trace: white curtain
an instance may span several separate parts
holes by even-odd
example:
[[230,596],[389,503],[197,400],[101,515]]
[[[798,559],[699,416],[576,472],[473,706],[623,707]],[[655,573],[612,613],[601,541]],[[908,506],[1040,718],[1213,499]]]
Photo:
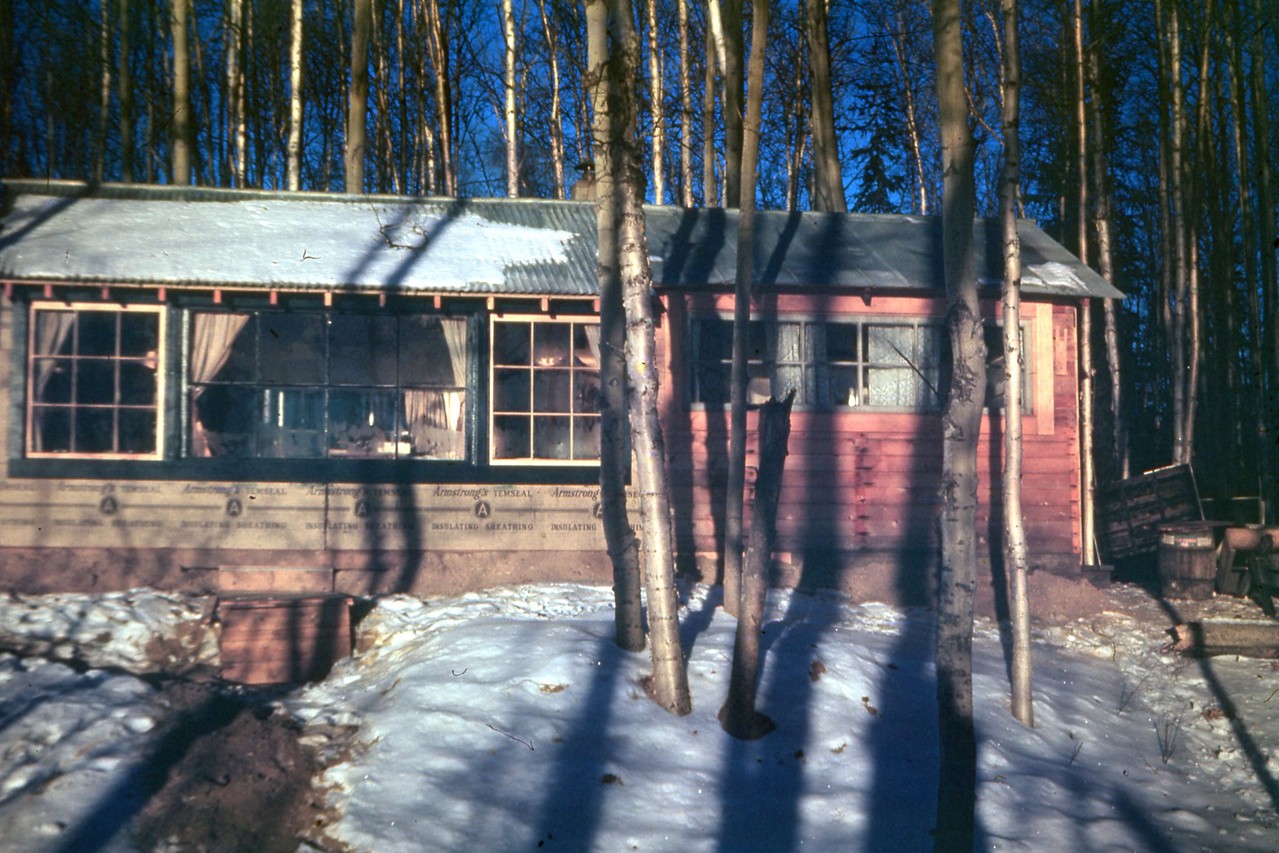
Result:
[[422,425],[438,427],[444,422],[439,413],[440,407],[440,392],[432,390],[412,389],[404,389],[404,394],[406,419],[410,425]]
[[[464,433],[465,390],[453,388],[435,389],[419,389],[405,388],[403,392],[405,418],[414,454],[447,459],[463,458],[464,450],[462,438]],[[466,381],[467,357],[467,323],[466,319],[438,318],[437,322],[447,350],[451,375],[454,384],[464,388]],[[421,331],[428,334],[430,326]]]
[[[56,368],[56,356],[62,351],[75,321],[76,315],[74,311],[37,309],[34,340],[32,350],[38,358],[34,367],[30,403],[37,403],[43,400],[44,392]],[[43,451],[43,428],[33,423],[32,436],[32,448],[36,451]]]
[[[193,407],[204,389],[200,386],[215,377],[228,360],[235,341],[249,319],[248,315],[217,313],[197,313],[194,318],[190,357],[189,362],[190,382],[194,386],[191,403]],[[204,428],[197,418],[192,418],[192,455],[201,457],[210,455],[207,436]]]
[[57,362],[51,357],[59,354],[66,342],[75,321],[75,312],[58,310],[40,310],[37,315],[35,342],[33,348],[35,355],[39,357],[35,373],[34,400],[40,400],[53,373]]
[[[449,318],[440,318],[440,324],[448,351],[454,384],[466,387],[467,323],[465,319]],[[448,428],[458,432],[463,432],[462,416],[465,391],[450,390],[443,393]]]
[[802,392],[802,366],[803,356],[800,323],[786,322],[777,322],[774,327],[772,360],[771,393],[774,398],[781,399],[793,387],[798,393]]
[[600,327],[596,324],[587,324],[582,327],[584,331],[588,346],[595,361],[595,366],[602,369],[602,364],[600,356]]
[[190,358],[190,379],[193,384],[202,384],[212,379],[228,360],[234,342],[248,321],[249,315],[200,313],[195,315]]

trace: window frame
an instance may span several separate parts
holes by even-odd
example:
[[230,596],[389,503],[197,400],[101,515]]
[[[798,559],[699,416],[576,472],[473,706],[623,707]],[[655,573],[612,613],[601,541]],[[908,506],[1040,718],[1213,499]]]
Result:
[[[1020,324],[1020,347],[1022,358],[1022,373],[1021,414],[1028,417],[1036,415],[1038,407],[1036,396],[1036,363],[1034,343],[1035,328],[1031,318],[1022,317]],[[992,338],[1000,343],[1000,362],[1004,354],[1003,339],[1004,321],[1002,317],[997,319],[986,319],[983,324],[983,332],[987,346],[987,386],[984,402],[984,413],[1002,415],[1004,411],[1004,396],[999,396],[997,406],[991,398],[996,388],[996,378],[1001,384],[1003,380],[1003,369],[1001,364],[997,374],[991,369],[995,366],[990,345]]]
[[[315,483],[513,484],[588,485],[598,481],[598,460],[552,460],[515,464],[495,464],[490,461],[490,365],[486,363],[492,317],[523,314],[540,321],[558,318],[594,325],[599,322],[588,301],[579,300],[557,312],[538,311],[525,300],[511,302],[508,308],[485,297],[459,297],[443,309],[418,296],[345,295],[324,306],[319,294],[261,292],[206,293],[182,290],[170,293],[110,291],[97,287],[76,287],[52,297],[30,287],[15,291],[9,378],[9,418],[14,425],[7,442],[7,465],[12,478],[140,481]],[[461,459],[418,457],[388,457],[304,458],[196,457],[189,453],[191,410],[188,355],[192,313],[228,311],[284,313],[306,311],[375,315],[420,315],[449,317],[465,323],[467,348],[463,450]],[[32,325],[32,304],[151,311],[159,315],[161,327],[157,357],[157,451],[146,456],[51,453],[27,455],[26,412],[30,397],[28,351],[36,331]]]
[[[749,319],[753,323],[797,324],[801,327],[800,361],[771,359],[767,352],[762,359],[750,358],[747,369],[762,367],[770,376],[779,368],[797,371],[800,377],[795,409],[847,414],[857,412],[881,414],[929,414],[939,412],[944,405],[942,348],[945,344],[945,320],[940,317],[917,315],[865,315],[843,314],[828,316],[789,313],[773,316],[754,313]],[[872,326],[911,328],[917,349],[920,329],[930,328],[937,329],[939,347],[937,370],[936,407],[884,406],[861,402],[853,404],[820,401],[819,383],[829,380],[832,369],[855,370],[859,388],[868,389],[868,371],[887,367],[872,360],[865,330]],[[698,323],[717,320],[731,325],[732,317],[723,312],[690,313],[686,337],[690,350],[686,374],[687,402],[692,410],[709,410],[730,406],[727,398],[722,404],[705,402],[699,399],[701,383],[697,372],[702,364]],[[815,353],[818,342],[809,330],[818,327],[849,326],[856,328],[855,347],[858,353],[854,359],[830,359],[828,347],[819,359]],[[758,408],[759,402],[750,402],[748,408]],[[822,328],[821,343],[825,342],[826,329]],[[723,359],[717,359],[722,366],[728,363]]]
[[[466,466],[473,462],[473,412],[471,324],[469,316],[430,311],[337,310],[331,307],[312,306],[291,310],[258,305],[231,311],[202,306],[182,309],[185,356],[181,378],[182,458],[205,466],[216,460],[222,464],[253,463],[271,465],[307,463],[334,466],[360,463],[421,465],[435,463]],[[196,389],[226,388],[261,397],[267,409],[255,408],[258,422],[267,415],[284,420],[283,395],[303,396],[316,406],[318,424],[314,429],[297,431],[314,433],[316,452],[312,454],[263,453],[263,437],[256,426],[247,436],[254,446],[250,454],[196,454]],[[193,349],[198,315],[241,315],[252,332],[252,375],[242,380],[213,381],[217,373],[200,383],[193,379]],[[462,323],[464,348],[460,376],[450,383],[405,380],[401,372],[406,320],[417,318],[436,318]],[[458,457],[412,454],[411,450],[402,453],[401,435],[411,428],[402,422],[406,391],[460,392]],[[266,376],[263,372],[267,357],[262,351],[263,321],[273,317],[318,318],[319,376],[308,380]],[[395,346],[391,359],[391,380],[369,374],[368,381],[356,382],[343,377],[341,342],[335,342],[334,333],[339,318],[355,318],[366,323],[382,318],[394,323]],[[390,437],[394,447],[390,452],[353,452],[340,446],[339,430],[352,428],[334,422],[338,398],[362,394],[372,397],[388,395],[394,407]],[[385,432],[383,423],[375,429]]]
[[[163,304],[128,304],[72,300],[61,302],[33,299],[27,306],[26,339],[24,345],[23,458],[33,460],[120,461],[154,462],[165,459],[168,406],[168,311]],[[109,409],[115,412],[113,446],[119,446],[119,429],[118,416],[121,411],[151,411],[154,415],[154,450],[147,452],[52,450],[40,450],[35,447],[35,415],[38,408],[64,409],[72,411]],[[79,315],[91,313],[120,315],[129,314],[151,314],[156,316],[155,349],[141,356],[125,356],[120,353],[120,327],[117,319],[115,334],[115,352],[109,355],[74,353],[68,356],[58,354],[42,355],[35,352],[39,325],[37,317],[40,312],[55,312]],[[38,401],[36,360],[52,358],[68,359],[75,363],[95,361],[111,362],[117,400],[104,404],[79,403],[75,401],[53,404]],[[120,366],[126,362],[151,367],[155,378],[154,395],[151,404],[126,404],[119,401]]]
[[[539,415],[533,381],[539,371],[567,371],[570,394],[569,410],[541,413],[542,417],[563,417],[569,421],[569,451],[574,452],[577,421],[583,418],[594,419],[597,432],[601,427],[598,406],[594,412],[575,410],[577,394],[573,393],[581,373],[594,374],[597,386],[600,380],[600,365],[597,359],[594,367],[574,364],[571,356],[567,365],[539,365],[534,350],[534,342],[530,340],[527,370],[530,374],[529,409],[499,409],[497,404],[498,388],[498,371],[524,369],[524,364],[498,364],[498,324],[529,323],[531,335],[536,336],[536,327],[554,325],[569,327],[569,348],[573,347],[577,327],[599,327],[598,315],[574,314],[551,315],[520,313],[495,313],[488,315],[488,357],[484,372],[487,382],[487,427],[485,436],[487,443],[486,464],[499,471],[514,468],[595,468],[600,464],[599,455],[588,458],[554,458],[537,456],[533,422]],[[529,457],[497,456],[497,419],[501,417],[521,417],[525,415],[530,419],[529,438]]]

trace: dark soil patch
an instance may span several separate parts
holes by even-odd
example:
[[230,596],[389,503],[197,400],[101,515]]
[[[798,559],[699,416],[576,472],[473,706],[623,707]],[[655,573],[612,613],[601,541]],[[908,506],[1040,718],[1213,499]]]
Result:
[[311,785],[320,765],[313,749],[299,742],[299,725],[256,700],[253,695],[210,685],[174,683],[162,687],[162,698],[173,710],[146,770],[148,795],[133,824],[133,839],[142,850],[245,851],[249,853],[294,853],[303,839],[323,827],[322,801]]

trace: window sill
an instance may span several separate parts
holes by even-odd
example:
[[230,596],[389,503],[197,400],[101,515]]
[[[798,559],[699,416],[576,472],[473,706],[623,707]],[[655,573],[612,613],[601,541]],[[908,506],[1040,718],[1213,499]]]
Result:
[[8,461],[9,479],[91,479],[114,480],[281,482],[306,483],[439,483],[593,485],[599,482],[598,464],[526,465],[483,466],[459,461],[368,459],[190,459],[162,461],[65,459],[22,459]]

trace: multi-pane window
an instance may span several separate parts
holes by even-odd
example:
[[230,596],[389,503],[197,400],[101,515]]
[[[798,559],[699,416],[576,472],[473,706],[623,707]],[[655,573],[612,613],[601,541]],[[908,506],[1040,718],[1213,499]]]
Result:
[[[994,411],[1002,411],[1005,404],[1005,355],[1003,335],[1003,325],[989,323],[984,326],[984,336],[987,352],[987,385],[985,401],[988,408]],[[1022,412],[1028,414],[1033,412],[1034,400],[1031,391],[1034,360],[1028,356],[1030,351],[1027,346],[1027,329],[1023,327],[1019,336],[1023,360],[1021,403]]]
[[164,313],[159,307],[94,306],[39,303],[32,305],[30,315],[27,382],[27,454],[32,457],[69,455],[104,458],[159,458],[162,429]]
[[598,461],[600,451],[599,432],[599,323],[571,318],[494,317],[492,323],[490,459],[496,463]]
[[343,314],[332,312],[195,312],[191,319],[189,351],[189,454],[196,457],[464,459],[465,453],[467,334],[466,320],[433,315]]
[[[797,404],[812,407],[870,407],[890,410],[935,411],[941,403],[942,328],[938,323],[835,320],[751,320],[748,341],[748,403],[758,404],[772,395],[781,396],[794,387]],[[693,361],[693,401],[711,405],[725,405],[729,402],[732,341],[732,321],[719,317],[694,319],[692,327]]]

